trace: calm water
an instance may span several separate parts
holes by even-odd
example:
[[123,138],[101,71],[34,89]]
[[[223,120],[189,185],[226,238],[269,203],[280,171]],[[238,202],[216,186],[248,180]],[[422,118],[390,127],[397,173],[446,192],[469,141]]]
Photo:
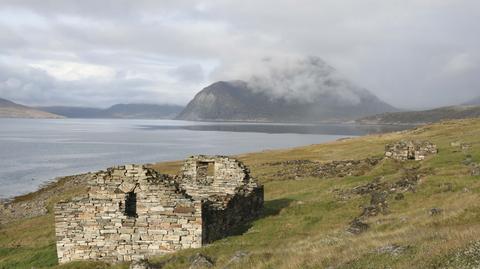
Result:
[[293,125],[271,124],[199,123],[163,120],[62,119],[56,120],[11,119],[0,119],[0,198],[5,198],[35,190],[40,186],[55,177],[103,169],[114,165],[130,163],[149,163],[168,160],[178,160],[194,154],[234,154],[326,142],[347,136],[361,135],[369,132],[386,131],[381,127],[369,128],[345,125]]

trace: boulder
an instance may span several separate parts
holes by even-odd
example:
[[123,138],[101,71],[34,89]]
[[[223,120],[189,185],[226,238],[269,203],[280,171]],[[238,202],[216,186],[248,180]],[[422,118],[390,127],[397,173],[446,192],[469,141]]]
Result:
[[191,263],[189,269],[210,268],[214,266],[214,263],[211,258],[204,255],[200,253],[198,253],[191,257],[190,256],[190,261]]
[[359,234],[365,232],[369,227],[369,225],[361,221],[360,218],[356,218],[350,223],[350,227],[347,230],[347,232],[354,234]]
[[440,215],[443,211],[443,209],[437,208],[431,208],[429,211],[429,215],[431,216],[435,216]]

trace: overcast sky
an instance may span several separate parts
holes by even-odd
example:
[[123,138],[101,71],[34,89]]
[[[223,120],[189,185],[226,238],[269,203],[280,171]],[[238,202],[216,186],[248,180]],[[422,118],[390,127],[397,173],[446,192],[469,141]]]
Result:
[[280,0],[198,1],[84,0],[80,1],[26,0],[0,0],[0,97],[31,105],[72,105],[107,106],[116,103],[132,103],[137,102],[186,104],[200,89],[217,80],[243,79],[254,74],[251,66],[266,57],[295,57],[318,56],[354,83],[371,91],[385,101],[402,108],[422,108],[461,103],[480,94],[480,0],[338,0],[286,1]]

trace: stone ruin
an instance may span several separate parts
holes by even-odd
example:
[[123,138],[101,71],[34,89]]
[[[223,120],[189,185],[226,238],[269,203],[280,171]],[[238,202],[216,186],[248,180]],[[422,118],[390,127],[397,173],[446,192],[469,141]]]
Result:
[[89,191],[87,195],[55,204],[55,230],[57,241],[57,254],[60,263],[86,259],[116,262],[138,260],[187,248],[197,248],[233,233],[235,229],[245,225],[259,215],[263,206],[263,186],[250,177],[248,168],[235,159],[223,156],[200,156],[188,157],[178,177],[158,173],[154,170],[140,165],[118,166],[96,173],[88,183]]
[[426,141],[411,141],[413,140],[407,141],[403,140],[398,142],[385,145],[385,156],[388,158],[394,159],[402,161],[409,160],[414,160],[418,161],[420,160],[424,160],[426,156],[435,154],[439,153],[436,145],[430,142]]

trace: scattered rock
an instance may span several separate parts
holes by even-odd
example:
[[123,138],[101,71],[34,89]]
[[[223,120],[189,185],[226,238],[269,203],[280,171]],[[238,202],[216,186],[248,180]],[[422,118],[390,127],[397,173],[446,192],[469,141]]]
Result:
[[461,146],[462,151],[468,151],[471,147],[471,145],[466,143],[462,143]]
[[191,264],[189,268],[190,269],[210,268],[214,266],[214,263],[211,258],[208,257],[200,253],[198,253],[191,257],[190,256],[190,260]]
[[152,268],[147,260],[139,260],[137,261],[133,261],[130,265],[129,269],[152,269]]
[[274,175],[278,178],[285,179],[298,179],[307,177],[326,178],[336,177],[355,176],[363,175],[370,170],[380,162],[382,158],[374,157],[358,160],[349,160],[335,161],[324,163],[308,160],[290,160],[278,162],[267,163],[263,165],[274,166],[279,166],[278,172]]
[[472,155],[468,154],[464,157],[466,158],[461,162],[465,165],[471,165],[473,163],[473,159]]
[[248,257],[250,255],[248,252],[244,251],[237,251],[227,263],[223,268],[223,269],[227,269],[231,266],[240,262],[244,259]]
[[376,216],[381,213],[384,214],[388,213],[388,205],[387,201],[388,193],[387,191],[375,191],[371,193],[371,196],[370,205],[364,207],[364,210],[361,215],[362,216],[368,217],[372,216]]
[[456,141],[455,142],[451,142],[450,145],[453,147],[460,147],[461,143],[462,142]]
[[369,227],[369,225],[361,221],[360,218],[356,218],[350,223],[350,227],[347,230],[347,232],[354,234],[359,234],[366,231]]
[[415,192],[415,188],[419,181],[421,176],[418,168],[412,168],[410,169],[405,169],[404,171],[404,175],[401,179],[396,182],[395,183],[393,187],[402,191],[411,191]]
[[447,260],[445,265],[441,267],[442,269],[453,268],[480,268],[480,241],[476,241],[471,243],[466,247],[456,251],[455,253],[451,255],[449,259]]
[[366,183],[368,184],[358,186],[353,188],[352,191],[355,194],[363,195],[370,194],[376,191],[380,191],[386,188],[386,187],[385,183],[381,183],[381,177],[378,177],[374,179],[373,178],[372,182]]
[[397,256],[402,254],[410,247],[403,246],[396,244],[388,244],[390,245],[383,246],[376,249],[375,252],[379,254],[389,254],[395,256]]
[[471,171],[471,175],[474,176],[480,176],[480,166],[479,164],[475,164],[472,168]]
[[397,193],[394,198],[394,199],[398,201],[399,200],[403,200],[404,198],[404,194],[402,193]]
[[429,215],[432,216],[440,215],[443,211],[443,209],[437,208],[431,208],[429,211]]

